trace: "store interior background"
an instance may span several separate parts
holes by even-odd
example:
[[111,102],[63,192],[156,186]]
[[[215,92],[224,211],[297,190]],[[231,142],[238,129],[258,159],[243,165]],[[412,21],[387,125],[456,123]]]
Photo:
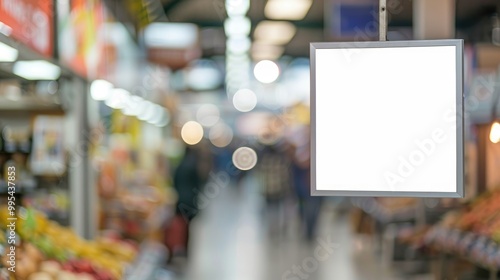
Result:
[[[0,152],[1,250],[0,279],[185,279],[190,280],[233,279],[497,279],[500,262],[500,194],[500,105],[500,2],[496,0],[388,0],[388,41],[464,38],[465,140],[465,199],[447,199],[312,197],[308,194],[309,136],[309,42],[378,41],[378,0],[361,0],[0,0]],[[18,248],[16,278],[8,278],[8,237],[7,218],[9,166],[15,166]],[[185,192],[175,185],[176,169],[184,163],[186,147],[197,156],[193,160],[200,185]],[[182,221],[174,219],[180,211],[189,222],[189,245],[186,252],[179,243],[183,238]],[[186,199],[188,205],[179,211],[179,199]]]

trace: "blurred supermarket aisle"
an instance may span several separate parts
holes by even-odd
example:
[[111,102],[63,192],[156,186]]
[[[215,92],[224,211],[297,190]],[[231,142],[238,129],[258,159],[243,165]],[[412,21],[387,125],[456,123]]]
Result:
[[321,215],[321,225],[318,239],[311,243],[304,242],[298,232],[298,224],[292,218],[285,233],[280,237],[270,237],[265,227],[263,207],[256,180],[250,177],[243,182],[241,189],[230,186],[213,199],[193,225],[192,236],[193,241],[191,254],[192,260],[188,265],[184,279],[195,280],[209,280],[213,279],[228,280],[242,280],[309,279],[313,280],[332,279],[352,280],[375,279],[385,279],[390,280],[403,279],[428,280],[422,277],[410,278],[401,276],[383,267],[380,256],[375,256],[371,242],[363,241],[350,232],[348,217],[337,212],[332,204],[327,204]]

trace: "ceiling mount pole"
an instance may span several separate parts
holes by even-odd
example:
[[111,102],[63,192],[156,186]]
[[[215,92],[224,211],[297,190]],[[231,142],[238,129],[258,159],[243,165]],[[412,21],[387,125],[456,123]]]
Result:
[[387,22],[388,24],[387,17],[387,9],[386,4],[387,0],[379,0],[379,40],[382,41],[386,41],[387,39]]

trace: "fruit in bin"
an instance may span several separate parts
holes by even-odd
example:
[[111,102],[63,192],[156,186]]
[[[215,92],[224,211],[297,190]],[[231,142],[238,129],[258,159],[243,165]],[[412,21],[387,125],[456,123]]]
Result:
[[80,273],[76,274],[76,279],[79,280],[96,280],[96,279],[92,274],[84,273]]
[[32,260],[28,258],[24,257],[25,258],[19,259],[17,261],[16,266],[15,279],[18,280],[26,280],[32,274],[37,271],[37,264]]
[[78,260],[74,265],[76,270],[79,272],[91,274],[95,271],[92,265],[89,261],[85,260]]
[[49,273],[43,272],[38,272],[31,274],[28,279],[29,280],[53,280],[53,278]]
[[23,245],[24,253],[25,251],[26,257],[27,257],[33,260],[37,263],[39,263],[45,259],[43,258],[45,258],[43,254],[37,247],[30,243],[26,242]]
[[73,273],[68,271],[60,271],[58,275],[55,279],[58,280],[77,280],[77,276]]
[[54,278],[56,278],[61,270],[62,270],[62,266],[56,261],[50,260],[49,261],[45,261],[40,264],[40,268],[38,269],[42,272],[45,272],[52,276]]
[[101,280],[112,280],[116,279],[112,276],[112,274],[103,270],[102,270],[100,271],[99,271],[95,274],[96,278],[96,279]]

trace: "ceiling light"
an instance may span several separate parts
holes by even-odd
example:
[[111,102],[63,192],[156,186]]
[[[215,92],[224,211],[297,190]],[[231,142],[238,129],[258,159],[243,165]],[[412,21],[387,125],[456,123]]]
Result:
[[248,36],[250,33],[251,27],[251,23],[249,18],[245,17],[233,17],[225,20],[224,25],[225,33],[227,37],[241,37]]
[[5,36],[9,36],[11,35],[13,30],[12,29],[11,27],[7,25],[2,22],[0,22],[0,33],[4,34]]
[[163,111],[162,117],[160,121],[154,124],[158,127],[163,127],[167,125],[170,121],[170,116],[169,112],[165,109]]
[[312,4],[312,0],[269,0],[265,8],[265,16],[270,19],[283,20],[300,20],[304,18],[307,14]]
[[142,109],[141,107],[143,99],[141,97],[137,96],[132,96],[125,101],[127,101],[126,104],[125,108],[122,109],[122,113],[125,115],[130,116],[138,116]]
[[496,144],[500,142],[500,124],[497,120],[497,122],[494,122],[491,127],[490,135],[489,137],[491,142]]
[[227,49],[229,53],[236,54],[243,54],[249,51],[251,47],[251,43],[250,38],[246,37],[232,37],[228,39],[227,44]]
[[14,62],[18,57],[18,50],[10,46],[0,42],[0,62]]
[[163,117],[163,113],[164,111],[163,107],[157,104],[153,104],[152,110],[153,112],[147,120],[149,123],[154,124],[159,123]]
[[234,94],[233,99],[233,104],[236,109],[241,112],[248,112],[252,110],[256,107],[257,103],[257,98],[256,94],[252,91],[248,89],[240,89]]
[[145,100],[141,105],[141,112],[138,116],[138,119],[145,121],[152,118],[155,112],[155,104],[149,101]]
[[252,58],[257,61],[264,60],[276,60],[282,56],[284,52],[284,48],[280,46],[273,45],[259,42],[255,42],[252,47]]
[[182,49],[190,47],[196,44],[198,40],[198,28],[195,24],[187,23],[152,23],[145,28],[144,35],[144,41],[146,46],[151,47]]
[[186,76],[187,83],[190,88],[197,91],[205,91],[215,89],[219,87],[222,83],[223,77],[216,64],[211,61],[201,61],[191,68],[188,72]]
[[105,80],[96,80],[92,82],[90,89],[91,93],[91,97],[95,100],[102,101],[102,100],[106,100],[109,96],[110,93],[113,88],[113,84]]
[[225,4],[227,15],[230,17],[240,16],[244,16],[248,11],[250,6],[250,1],[248,0],[226,0],[226,6]]
[[106,99],[105,104],[110,107],[114,109],[124,109],[128,103],[128,99],[130,98],[130,93],[127,91],[123,89],[119,88],[116,88],[112,90],[108,98]]
[[53,64],[43,60],[34,60],[30,61],[18,61],[14,63],[13,69],[13,73],[28,80],[55,80],[59,78],[61,74],[61,68]]
[[271,44],[286,44],[292,39],[295,34],[296,30],[295,26],[291,23],[287,21],[261,21],[257,26],[254,32],[254,38],[258,41]]
[[262,83],[268,84],[273,82],[276,81],[279,76],[280,72],[278,65],[274,62],[269,60],[262,60],[255,65],[254,70],[254,74],[256,79]]

